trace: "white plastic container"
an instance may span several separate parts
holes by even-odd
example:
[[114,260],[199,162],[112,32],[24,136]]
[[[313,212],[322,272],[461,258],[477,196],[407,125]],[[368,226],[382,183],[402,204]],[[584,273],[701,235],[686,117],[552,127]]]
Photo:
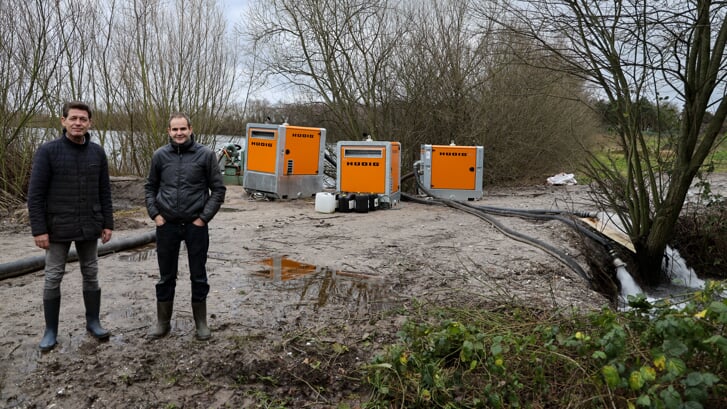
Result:
[[315,211],[322,213],[334,213],[336,209],[336,202],[335,195],[329,192],[317,192],[315,198]]

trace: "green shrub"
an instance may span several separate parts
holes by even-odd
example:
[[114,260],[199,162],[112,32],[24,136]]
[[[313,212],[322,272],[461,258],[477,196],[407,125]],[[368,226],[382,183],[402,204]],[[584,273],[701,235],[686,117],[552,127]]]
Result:
[[712,193],[710,183],[701,181],[696,184],[700,189],[699,202],[686,204],[675,228],[675,240],[674,245],[678,250],[689,266],[700,272],[700,275],[714,279],[723,279],[727,278],[727,218],[727,201],[720,195]]
[[605,309],[596,313],[544,316],[543,312],[525,308],[514,308],[506,312],[468,311],[454,309],[430,311],[428,316],[445,316],[435,324],[409,321],[400,330],[400,342],[389,347],[369,365],[367,379],[375,394],[367,407],[448,408],[516,408],[569,407],[592,408],[608,407],[625,408],[707,408],[726,407],[727,341],[724,334],[727,323],[727,303],[720,297],[726,288],[711,281],[706,290],[694,293],[678,308],[666,299],[654,304],[642,298],[632,299],[630,311],[621,312]]

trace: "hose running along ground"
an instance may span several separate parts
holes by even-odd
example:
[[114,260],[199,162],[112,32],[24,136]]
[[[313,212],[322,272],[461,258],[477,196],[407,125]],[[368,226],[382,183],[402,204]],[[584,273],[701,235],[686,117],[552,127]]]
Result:
[[[45,266],[45,255],[30,257],[6,263],[0,264],[0,280],[15,277],[43,269]],[[98,255],[101,256],[142,246],[156,241],[156,231],[152,231],[139,235],[111,241],[98,247]],[[69,253],[67,260],[69,262],[78,261],[78,256],[74,247]]]
[[415,170],[406,177],[414,176],[418,188],[431,199],[424,199],[402,192],[402,199],[414,202],[433,205],[435,204],[448,206],[466,212],[486,221],[503,234],[517,241],[531,245],[546,252],[587,281],[590,285],[593,279],[580,265],[575,259],[564,252],[545,242],[509,228],[492,216],[517,217],[538,220],[558,220],[604,247],[609,254],[614,254],[610,239],[586,226],[582,225],[576,219],[580,217],[595,217],[595,215],[587,212],[571,212],[556,210],[532,210],[512,209],[487,206],[477,206],[464,202],[440,198],[437,198],[422,185],[417,168],[419,164],[415,162]]

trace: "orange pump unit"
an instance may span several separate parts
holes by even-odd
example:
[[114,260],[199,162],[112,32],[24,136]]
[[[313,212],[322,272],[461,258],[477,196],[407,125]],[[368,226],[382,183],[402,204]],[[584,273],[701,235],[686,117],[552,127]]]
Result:
[[368,141],[338,141],[337,146],[337,191],[343,194],[363,194],[378,196],[379,205],[384,208],[395,206],[400,200],[401,158],[401,144],[397,142]]
[[422,145],[420,161],[421,165],[421,182],[424,188],[428,190],[434,197],[457,200],[472,200],[481,199],[483,194],[482,190],[483,176],[484,150],[482,146],[430,145]]
[[243,188],[248,192],[255,192],[264,194],[270,198],[288,199],[311,196],[323,189],[323,178],[326,130],[322,128],[293,126],[287,125],[249,123],[246,129],[246,143],[243,180]]

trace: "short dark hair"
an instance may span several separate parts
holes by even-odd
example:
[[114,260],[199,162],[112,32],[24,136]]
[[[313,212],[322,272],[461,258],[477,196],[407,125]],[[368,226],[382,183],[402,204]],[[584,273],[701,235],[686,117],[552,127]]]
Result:
[[62,117],[64,118],[68,117],[69,109],[76,109],[86,111],[90,120],[92,117],[92,113],[91,109],[88,104],[78,101],[69,101],[64,104],[62,108]]
[[171,120],[175,119],[176,118],[182,118],[186,120],[188,128],[189,127],[191,127],[191,121],[188,115],[184,113],[180,112],[173,112],[170,116],[168,124],[168,126],[171,126]]

